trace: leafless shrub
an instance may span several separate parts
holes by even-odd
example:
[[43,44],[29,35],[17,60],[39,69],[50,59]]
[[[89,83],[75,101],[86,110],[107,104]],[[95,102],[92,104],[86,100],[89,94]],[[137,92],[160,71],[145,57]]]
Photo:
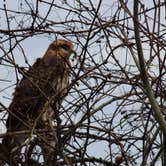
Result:
[[[4,138],[4,128],[8,105],[12,99],[11,93],[21,78],[20,69],[26,68],[30,66],[41,49],[46,48],[51,41],[58,38],[65,38],[71,40],[75,46],[76,55],[71,58],[72,68],[70,84],[68,88],[68,94],[63,103],[60,110],[61,128],[59,132],[61,141],[55,150],[57,157],[57,165],[131,165],[153,165],[157,162],[164,165],[166,162],[164,140],[164,130],[160,127],[160,121],[156,120],[154,109],[149,99],[144,82],[140,74],[142,65],[139,60],[138,51],[135,34],[134,21],[136,21],[138,26],[148,81],[152,90],[163,117],[165,116],[166,103],[166,43],[165,39],[166,29],[165,20],[166,16],[165,9],[166,5],[165,1],[139,1],[138,12],[138,20],[134,20],[133,1],[129,0],[122,0],[116,1],[102,0],[94,1],[88,0],[84,1],[62,0],[55,1],[37,0],[36,1],[18,0],[15,2],[4,1],[0,8],[1,15],[0,34],[0,69],[1,74],[0,83],[1,87],[0,92],[1,125],[3,126],[1,137]],[[43,160],[40,148],[35,146],[40,143],[33,143],[31,147],[30,155],[35,163],[42,164]],[[24,131],[25,133],[10,133],[13,134],[23,134],[30,131]],[[35,131],[39,134],[46,131]],[[21,157],[25,158],[24,150]],[[47,39],[48,43],[44,43]]]

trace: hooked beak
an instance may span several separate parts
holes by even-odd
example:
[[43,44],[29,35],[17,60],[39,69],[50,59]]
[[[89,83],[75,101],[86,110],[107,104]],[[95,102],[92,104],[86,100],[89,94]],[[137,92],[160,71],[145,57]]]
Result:
[[76,54],[75,50],[71,50],[71,54],[77,55]]

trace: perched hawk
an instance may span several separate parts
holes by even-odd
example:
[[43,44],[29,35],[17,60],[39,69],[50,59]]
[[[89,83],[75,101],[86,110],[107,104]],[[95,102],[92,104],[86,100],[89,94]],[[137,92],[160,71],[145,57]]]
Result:
[[[46,123],[51,119],[56,118],[56,112],[60,105],[62,100],[66,94],[67,91],[70,67],[69,58],[73,51],[73,46],[71,42],[66,40],[57,40],[52,43],[48,48],[45,54],[42,58],[38,58],[32,67],[26,72],[22,70],[23,78],[17,86],[14,93],[14,97],[8,109],[9,114],[6,125],[7,129],[7,133],[16,131],[33,129],[33,127],[38,128],[44,128]],[[12,157],[11,155],[14,150],[22,144],[25,140],[27,136],[13,135],[11,136],[7,136],[3,139],[2,143],[7,155]]]

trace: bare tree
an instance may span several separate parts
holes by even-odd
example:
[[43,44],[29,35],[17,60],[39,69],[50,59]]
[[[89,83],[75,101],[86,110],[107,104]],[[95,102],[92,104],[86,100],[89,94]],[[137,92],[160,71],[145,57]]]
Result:
[[[55,165],[123,165],[127,166],[134,165],[150,165],[152,166],[156,164],[166,165],[166,124],[165,120],[166,100],[166,39],[165,41],[166,27],[165,23],[166,15],[166,4],[165,0],[142,1],[134,0],[120,0],[116,1],[102,0],[95,1],[89,0],[56,0],[37,0],[33,1],[21,0],[17,0],[14,7],[9,2],[4,0],[0,7],[1,16],[0,33],[0,64],[1,74],[0,83],[1,87],[0,92],[1,126],[5,126],[5,122],[8,112],[8,105],[12,99],[11,92],[18,83],[22,75],[20,70],[25,70],[30,66],[35,54],[29,56],[26,51],[26,47],[31,47],[32,52],[40,48],[40,43],[45,40],[53,40],[58,38],[64,38],[72,41],[75,47],[76,54],[72,56],[70,60],[72,65],[70,85],[68,88],[68,95],[64,100],[59,111],[58,115],[61,120],[57,128],[57,123],[54,128],[60,138],[58,144],[54,149],[55,153],[52,157],[56,157]],[[34,136],[53,131],[35,130],[7,133],[12,135],[21,134],[29,134],[33,135],[33,139],[29,143],[30,147],[27,153],[25,146],[23,147],[18,164],[26,165],[26,159],[28,154],[29,165],[42,165],[44,164],[40,141]],[[39,42],[32,45],[30,41],[34,39]],[[2,129],[1,139],[7,134]],[[4,156],[0,156],[2,161]]]

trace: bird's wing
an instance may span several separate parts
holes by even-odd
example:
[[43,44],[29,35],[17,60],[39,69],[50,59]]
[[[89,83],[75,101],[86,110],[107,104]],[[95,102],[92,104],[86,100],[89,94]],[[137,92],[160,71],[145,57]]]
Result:
[[17,127],[21,124],[20,120],[23,120],[24,122],[36,117],[36,113],[43,107],[48,98],[49,97],[57,93],[57,89],[56,86],[58,86],[59,82],[59,78],[63,76],[65,68],[64,63],[62,59],[55,58],[43,59],[38,59],[34,65],[30,68],[28,72],[24,73],[24,75],[22,79],[15,89],[14,96],[12,102],[9,107],[9,116],[7,120],[7,125],[8,130],[17,130]]

